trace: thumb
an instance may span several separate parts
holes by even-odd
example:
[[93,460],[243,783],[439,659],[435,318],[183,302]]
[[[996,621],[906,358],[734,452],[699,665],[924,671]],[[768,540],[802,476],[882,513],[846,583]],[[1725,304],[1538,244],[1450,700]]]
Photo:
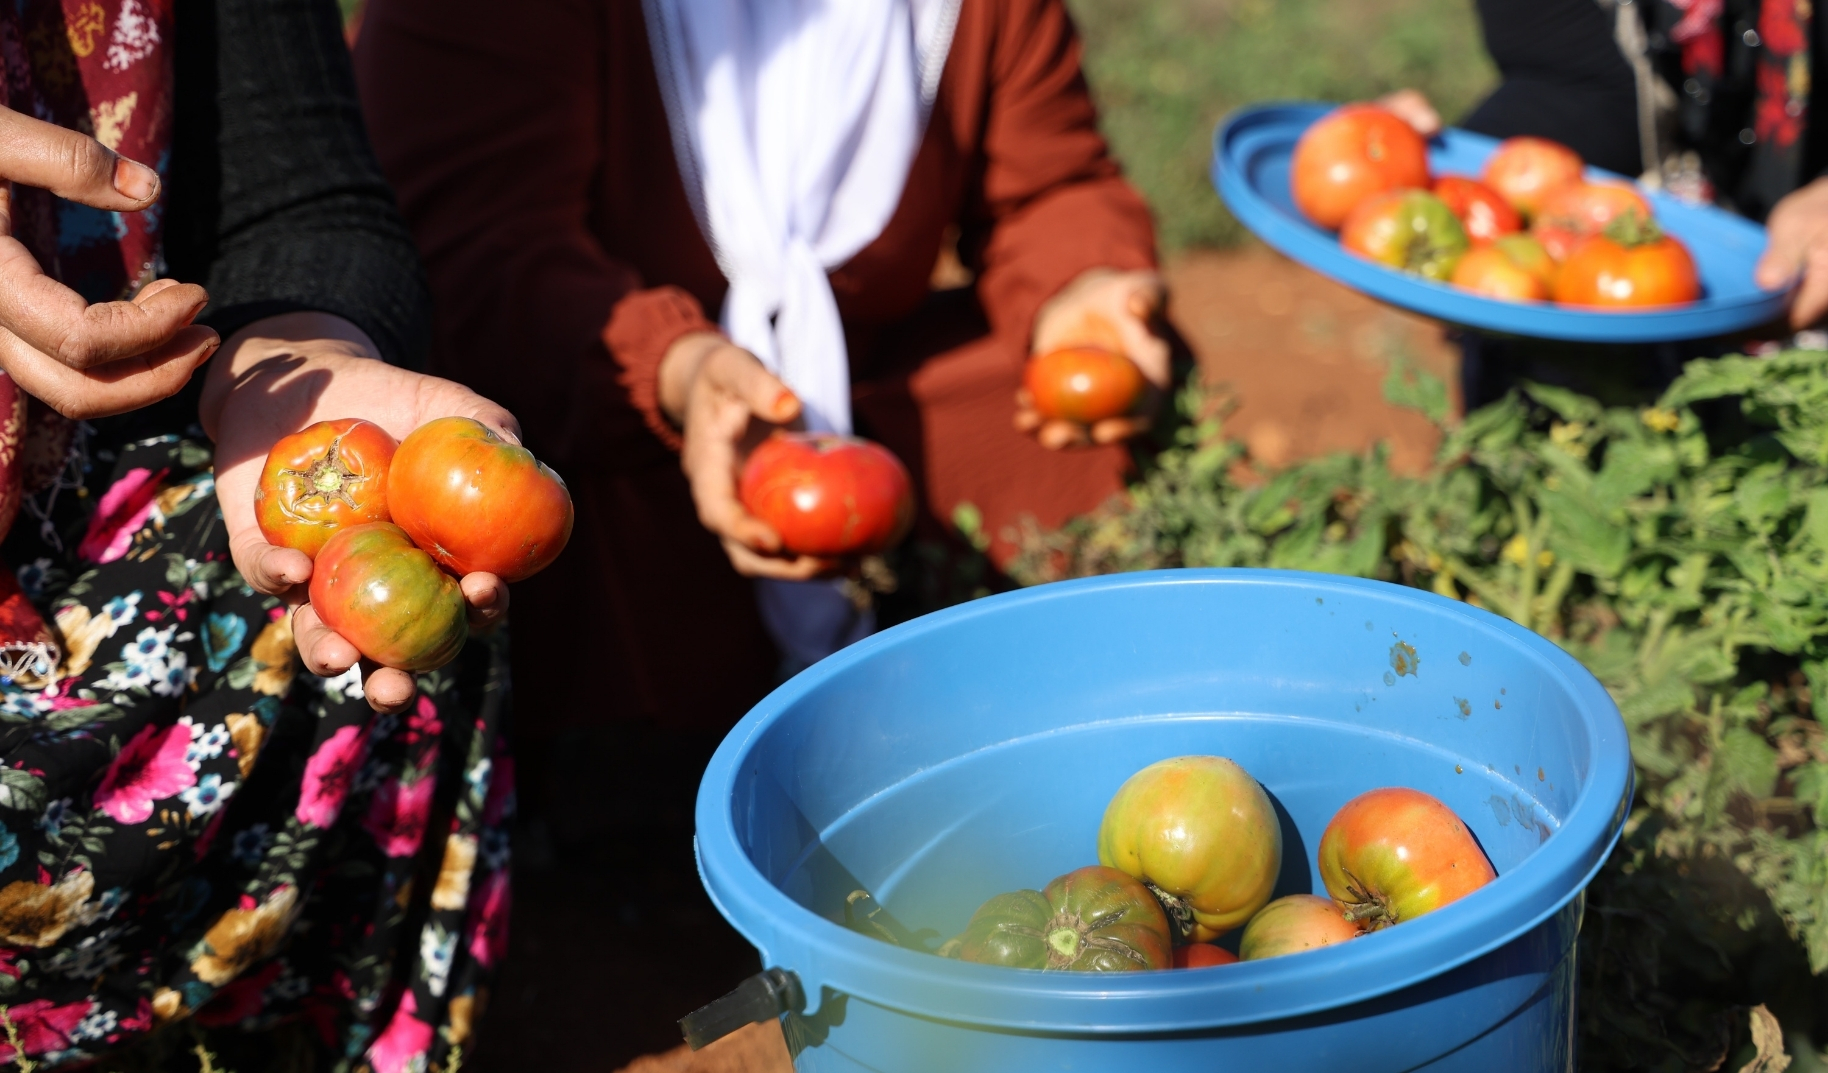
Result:
[[161,182],[154,169],[119,156],[89,136],[0,107],[0,177],[47,190],[63,198],[97,208],[119,211],[134,211],[148,208],[158,197]]
[[1780,225],[1770,229],[1767,249],[1758,262],[1755,272],[1755,282],[1764,289],[1777,289],[1792,280],[1800,270],[1810,235],[1804,228]]
[[716,385],[745,404],[751,413],[766,421],[782,425],[800,415],[801,403],[797,395],[778,378],[767,370],[752,353],[734,346],[723,346],[711,357],[709,371]]

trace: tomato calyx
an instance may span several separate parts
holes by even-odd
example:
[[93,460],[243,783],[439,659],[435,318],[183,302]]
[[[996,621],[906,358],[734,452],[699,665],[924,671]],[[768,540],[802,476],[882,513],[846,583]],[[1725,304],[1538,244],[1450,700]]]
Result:
[[298,497],[299,503],[316,498],[326,502],[339,501],[353,508],[360,506],[350,493],[350,487],[368,479],[365,475],[350,470],[343,460],[341,450],[342,436],[338,435],[322,455],[305,470],[284,469],[279,471],[279,475],[297,477],[306,481],[309,491]]
[[1173,945],[1178,947],[1191,943],[1196,921],[1193,908],[1187,900],[1166,891],[1147,879],[1142,881],[1160,904],[1169,925],[1169,934]]
[[1006,926],[1008,932],[1042,939],[1047,949],[1047,970],[1066,970],[1090,949],[1113,952],[1143,969],[1151,967],[1142,955],[1125,943],[1093,933],[1099,925],[1071,910],[1061,909],[1040,929],[1019,925]]
[[1609,239],[1628,249],[1652,244],[1664,238],[1664,232],[1653,218],[1649,218],[1636,211],[1626,211],[1618,215],[1605,226],[1602,233]]
[[1349,922],[1360,925],[1367,933],[1397,924],[1402,919],[1395,907],[1384,897],[1371,891],[1370,887],[1348,870],[1343,870],[1347,881],[1347,899],[1340,901],[1344,918]]

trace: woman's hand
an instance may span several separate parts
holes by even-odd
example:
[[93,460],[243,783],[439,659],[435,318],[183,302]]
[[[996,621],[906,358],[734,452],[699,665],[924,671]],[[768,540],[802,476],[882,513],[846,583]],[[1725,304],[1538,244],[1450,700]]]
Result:
[[[318,421],[352,417],[370,419],[399,440],[425,422],[444,416],[472,417],[518,444],[519,424],[504,408],[453,382],[385,365],[368,336],[343,319],[320,313],[292,313],[259,321],[236,333],[208,375],[199,411],[204,426],[216,444],[216,486],[235,565],[256,591],[282,596],[295,607],[293,625],[300,658],[311,673],[328,676],[344,673],[361,658],[354,646],[325,626],[305,600],[313,562],[301,552],[267,543],[256,522],[253,498],[268,450],[277,440]],[[473,627],[498,622],[508,608],[508,587],[494,574],[472,573],[460,579]],[[364,676],[364,694],[377,711],[397,711],[411,702],[416,691],[413,676],[403,670],[369,666]]]
[[1125,355],[1139,368],[1148,384],[1148,396],[1135,414],[1102,420],[1089,427],[1061,419],[1047,419],[1037,412],[1025,388],[1017,392],[1016,428],[1033,434],[1043,447],[1057,449],[1089,443],[1115,443],[1146,431],[1171,377],[1169,346],[1153,327],[1165,299],[1165,286],[1156,271],[1119,271],[1101,268],[1085,271],[1042,306],[1035,318],[1032,351],[1036,355],[1076,346],[1097,347]]
[[13,232],[11,182],[40,187],[68,200],[101,209],[125,212],[145,210],[156,202],[161,184],[156,171],[125,159],[85,135],[0,107],[0,367],[27,391],[67,417],[90,418],[128,411],[165,398],[182,388],[198,365],[213,355],[220,341],[214,330],[191,324],[208,300],[202,287],[161,279],[144,286],[132,300],[89,304],[77,293],[48,276]]
[[1443,128],[1443,121],[1431,102],[1419,91],[1409,88],[1405,88],[1379,98],[1373,103],[1406,122],[1425,138],[1438,134]]
[[1819,323],[1828,312],[1828,179],[1818,179],[1780,199],[1767,218],[1768,246],[1756,269],[1756,282],[1762,287],[1775,290],[1797,281],[1789,312],[1790,327],[1798,330]]
[[744,509],[737,497],[738,469],[748,450],[774,427],[794,421],[800,416],[801,401],[750,353],[715,333],[699,332],[680,337],[668,350],[659,369],[659,402],[670,419],[684,431],[681,458],[701,523],[719,538],[735,570],[747,576],[806,581],[834,567],[827,559],[783,553],[779,533]]

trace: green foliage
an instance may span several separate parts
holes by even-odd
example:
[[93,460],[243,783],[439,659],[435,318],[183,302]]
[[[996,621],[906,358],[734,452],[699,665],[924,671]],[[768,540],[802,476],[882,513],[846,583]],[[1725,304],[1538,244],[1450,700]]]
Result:
[[[1594,918],[1583,938],[1584,1069],[1713,1069],[1746,1028],[1745,1008],[1767,1000],[1787,1027],[1807,1031],[1828,1005],[1828,750],[1820,716],[1828,710],[1828,354],[1796,351],[1770,357],[1694,361],[1653,408],[1609,407],[1569,391],[1534,384],[1447,427],[1436,467],[1418,478],[1391,473],[1382,452],[1315,458],[1274,474],[1251,469],[1193,388],[1180,401],[1191,421],[1130,494],[1056,532],[1025,531],[1011,574],[1025,584],[1087,574],[1170,566],[1272,566],[1352,574],[1420,586],[1491,609],[1554,639],[1589,666],[1617,699],[1631,732],[1640,790],[1620,849],[1589,895]],[[1446,412],[1439,384],[1400,368],[1386,385],[1389,395],[1436,414]]]
[[1224,115],[1247,102],[1283,99],[1362,99],[1409,86],[1425,91],[1449,119],[1462,114],[1488,90],[1495,76],[1482,45],[1471,0],[1362,0],[1349,4],[1318,0],[1068,0],[1085,41],[1087,74],[1101,109],[1103,128],[1130,177],[1153,205],[1163,248],[1235,244],[1244,234],[1225,210],[1206,178],[1213,132]]

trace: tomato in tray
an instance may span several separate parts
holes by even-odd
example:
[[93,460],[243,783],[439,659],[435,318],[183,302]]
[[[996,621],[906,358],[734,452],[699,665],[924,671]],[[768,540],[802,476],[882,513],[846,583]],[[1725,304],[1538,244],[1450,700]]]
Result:
[[1242,924],[1268,901],[1283,859],[1280,823],[1265,791],[1243,768],[1225,757],[1183,756],[1157,762],[1129,777],[1107,805],[1098,835],[1099,862],[1141,879],[1155,888],[1169,912],[1179,941],[1207,942]]
[[1509,138],[1502,142],[1488,159],[1483,171],[1483,179],[1525,217],[1533,216],[1547,196],[1564,185],[1580,181],[1584,171],[1584,163],[1579,155],[1565,145],[1546,139],[1526,136]]
[[1040,416],[1089,424],[1127,414],[1134,408],[1144,389],[1144,378],[1135,364],[1122,354],[1095,347],[1073,347],[1031,357],[1024,371],[1024,383]]
[[914,504],[911,481],[899,459],[881,445],[858,438],[824,433],[776,432],[751,452],[741,471],[737,494],[745,509],[776,530],[788,551],[805,555],[829,557],[876,554],[894,545],[905,535],[913,520]]
[[381,522],[342,528],[326,542],[315,560],[309,586],[310,603],[324,624],[349,641],[363,656],[381,665],[417,672],[441,667],[456,656],[467,638],[466,606],[457,579],[444,570],[397,525]]
[[1020,968],[1104,972],[1170,968],[1172,960],[1168,923],[1159,904],[1147,887],[1122,871],[1090,865],[1054,879],[1044,891],[1022,890],[992,897],[976,911],[959,939],[958,957],[964,961]]
[[1443,283],[1450,278],[1457,263],[1470,246],[1467,234],[1457,217],[1440,198],[1424,190],[1406,189],[1374,195],[1355,208],[1341,230],[1340,241],[1344,248],[1379,263]]
[[1347,941],[1361,935],[1361,929],[1346,918],[1342,909],[1330,899],[1310,894],[1294,894],[1272,901],[1255,915],[1247,925],[1241,938],[1239,959],[1247,961],[1298,953]]
[[1604,233],[1583,240],[1559,268],[1554,297],[1564,304],[1610,308],[1628,308],[1669,305],[1691,302],[1701,296],[1696,264],[1684,244],[1662,232],[1654,222],[1643,224],[1621,219]]
[[1604,232],[1613,221],[1627,215],[1635,215],[1641,223],[1653,220],[1653,212],[1649,203],[1639,191],[1629,184],[1615,181],[1571,183],[1552,193],[1544,201],[1532,224],[1531,230],[1551,256],[1558,260],[1564,260],[1583,239]]
[[1401,118],[1372,105],[1346,105],[1321,118],[1307,129],[1298,140],[1291,162],[1291,193],[1296,206],[1312,222],[1330,230],[1339,228],[1357,205],[1374,194],[1402,188],[1426,188],[1429,178],[1426,145],[1422,137]]
[[1536,239],[1527,234],[1514,234],[1501,237],[1493,243],[1470,250],[1456,265],[1451,281],[1455,286],[1487,297],[1517,301],[1543,301],[1551,297],[1558,267]]
[[1233,964],[1240,960],[1238,956],[1223,948],[1209,943],[1193,943],[1174,948],[1172,962],[1174,968],[1200,968]]
[[387,491],[389,469],[398,444],[379,426],[359,418],[318,422],[275,443],[269,452],[254,495],[256,521],[267,542],[295,549],[314,557],[333,534],[345,526],[390,520]]
[[1468,177],[1449,175],[1434,180],[1433,193],[1443,201],[1461,222],[1471,242],[1476,246],[1489,243],[1503,236],[1520,231],[1523,225],[1521,215],[1494,189],[1482,181]]
[[1417,918],[1458,900],[1492,881],[1497,875],[1469,829],[1453,811],[1433,796],[1411,788],[1393,787],[1369,791],[1351,800],[1336,813],[1321,837],[1318,854],[1319,871],[1329,895],[1343,909],[1345,918],[1369,932]]
[[393,520],[442,565],[460,575],[481,571],[495,574],[508,582],[520,581],[546,568],[561,552],[569,539],[574,519],[573,506],[564,482],[524,447],[507,442],[488,427],[470,418],[446,417],[419,426],[400,443],[389,473],[389,498]]

